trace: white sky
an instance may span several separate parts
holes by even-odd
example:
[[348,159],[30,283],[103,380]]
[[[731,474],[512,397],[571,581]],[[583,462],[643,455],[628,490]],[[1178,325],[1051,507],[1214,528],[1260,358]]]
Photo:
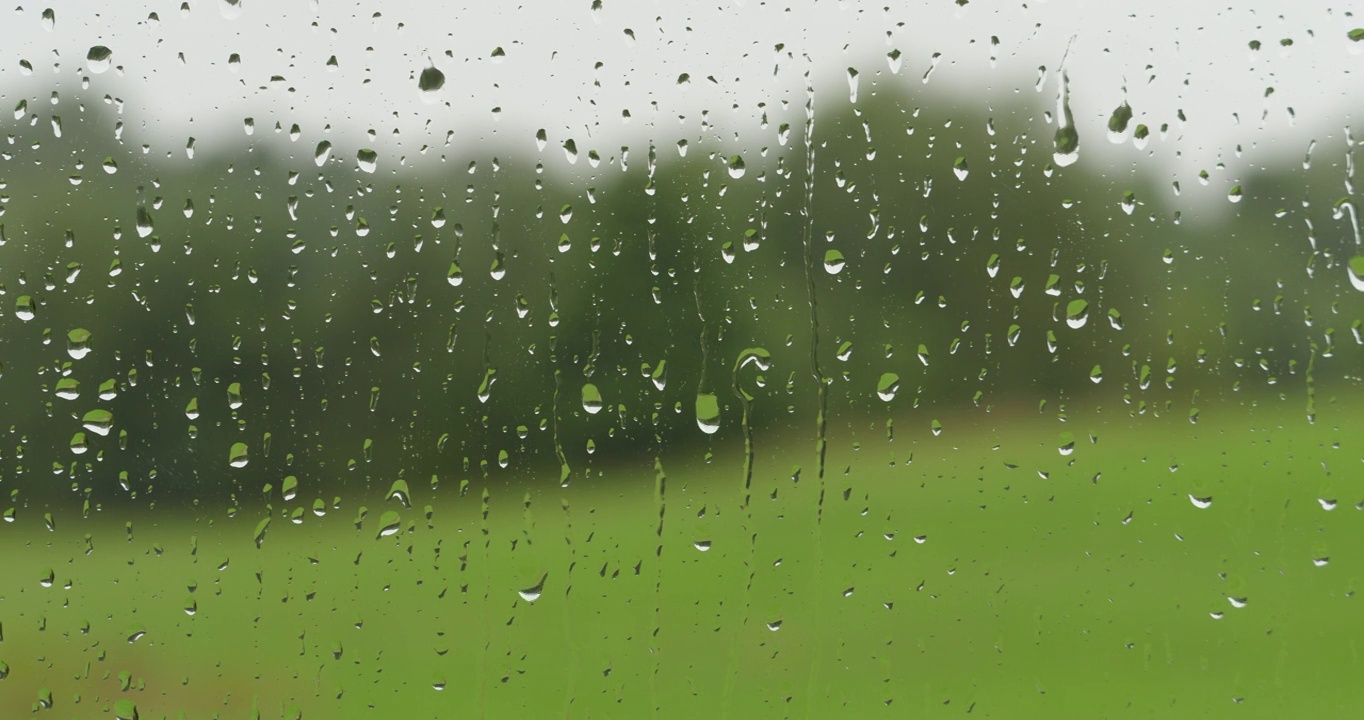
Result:
[[[547,128],[552,161],[567,162],[554,148],[568,137],[609,157],[622,145],[669,147],[684,136],[701,151],[707,136],[754,146],[774,145],[777,125],[803,122],[804,70],[815,68],[818,108],[849,102],[846,67],[859,68],[861,94],[891,89],[954,94],[982,109],[1017,93],[1046,108],[1054,105],[1059,62],[1070,38],[1075,38],[1066,63],[1082,137],[1081,162],[1135,162],[1149,152],[1180,178],[1223,161],[1233,172],[1286,154],[1301,157],[1311,138],[1320,141],[1316,153],[1344,154],[1343,129],[1364,104],[1364,84],[1355,78],[1364,48],[1346,37],[1364,18],[1347,16],[1348,4],[1325,2],[1052,2],[955,4],[954,0],[766,3],[750,0],[698,3],[652,0],[605,0],[596,12],[590,0],[458,4],[435,1],[254,0],[190,0],[188,14],[175,2],[62,3],[55,5],[55,28],[47,31],[41,17],[48,4],[25,5],[0,17],[0,89],[9,110],[23,96],[41,117],[50,89],[69,95],[87,75],[95,92],[125,99],[126,137],[180,154],[192,134],[201,153],[243,144],[242,118],[254,116],[259,137],[277,122],[302,126],[301,146],[310,149],[325,136],[348,160],[361,145],[380,150],[380,170],[392,170],[401,155],[416,163],[419,146],[442,147],[448,130],[463,147],[495,137],[533,150],[535,129]],[[1124,83],[1138,123],[1172,122],[1172,135],[1139,152],[1130,145],[1112,147],[1104,136],[1106,117],[1122,99]],[[439,103],[422,102],[415,78],[429,58],[447,75]],[[85,53],[96,43],[112,48],[115,69],[91,75]],[[885,55],[894,48],[903,53],[900,73],[891,75]],[[1051,71],[1041,95],[1034,90],[1040,64]],[[759,102],[767,102],[771,126],[758,129]],[[934,53],[942,54],[928,84],[921,81]],[[991,65],[991,36],[999,37],[998,61]],[[702,135],[701,110],[708,110],[711,131]],[[1177,126],[1173,115],[1182,107],[1190,121]],[[1040,126],[1033,137],[1050,138],[1050,129]],[[239,67],[228,66],[231,53],[241,54]],[[0,122],[12,128],[13,114],[5,111]],[[497,46],[506,52],[499,62],[490,57]]]

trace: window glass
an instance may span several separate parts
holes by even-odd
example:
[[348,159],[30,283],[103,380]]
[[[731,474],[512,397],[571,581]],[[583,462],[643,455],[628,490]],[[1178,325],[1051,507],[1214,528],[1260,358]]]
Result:
[[1339,717],[1362,705],[1356,590],[1364,570],[1364,264],[1354,167],[1364,22],[1347,3],[856,3],[675,3],[587,0],[498,3],[193,0],[179,3],[20,5],[0,18],[0,717],[222,718],[1132,716]]

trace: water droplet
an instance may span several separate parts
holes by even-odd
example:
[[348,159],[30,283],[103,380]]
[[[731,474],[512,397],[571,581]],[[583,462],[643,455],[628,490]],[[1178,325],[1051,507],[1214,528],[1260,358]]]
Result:
[[384,512],[380,518],[379,524],[380,528],[376,538],[388,537],[397,534],[400,530],[401,521],[398,512],[390,510]]
[[701,552],[706,552],[710,550],[712,546],[711,540],[698,540],[693,543],[695,549]]
[[87,355],[91,349],[90,345],[92,334],[87,330],[83,328],[76,328],[68,332],[68,339],[67,352],[70,357],[77,360],[81,359]]
[[717,396],[713,393],[698,393],[695,404],[697,425],[705,434],[713,434],[719,430],[720,424],[720,410]]
[[46,31],[53,31],[55,24],[55,13],[53,9],[47,8],[41,13],[42,25]]
[[136,705],[132,700],[124,699],[119,699],[114,702],[114,713],[116,720],[140,720],[138,711]]
[[154,229],[154,221],[150,212],[145,205],[139,205],[136,210],[136,215],[135,219],[137,235],[141,238],[145,238],[153,233]]
[[1213,500],[1212,496],[1207,496],[1201,497],[1191,494],[1188,496],[1191,503],[1198,509],[1208,509],[1212,504]]
[[1053,161],[1059,167],[1065,167],[1074,164],[1078,159],[1079,137],[1069,103],[1068,74],[1063,71],[1061,78],[1061,88],[1058,94],[1056,118],[1058,125],[1054,135],[1054,150]]
[[113,424],[113,414],[109,411],[101,409],[97,409],[87,412],[82,419],[82,427],[101,436],[106,436],[111,432]]
[[241,382],[234,382],[228,385],[227,391],[229,408],[234,410],[240,408],[244,403],[241,386]]
[[1089,305],[1087,301],[1082,299],[1077,299],[1068,303],[1066,310],[1066,321],[1069,326],[1077,329],[1082,327],[1087,323]]
[[728,172],[731,177],[737,179],[742,177],[745,173],[745,163],[741,156],[736,154],[731,157],[728,163]]
[[1248,604],[1248,598],[1242,597],[1241,598],[1228,596],[1228,600],[1232,607],[1238,609],[1246,607]]
[[249,461],[247,444],[241,442],[237,442],[232,445],[229,452],[229,466],[236,468],[245,467]]
[[1330,561],[1329,557],[1325,556],[1312,558],[1312,562],[1315,567],[1325,567]]
[[1328,512],[1334,510],[1338,505],[1337,499],[1318,498],[1318,501],[1323,510],[1328,511]]
[[1108,139],[1115,144],[1125,143],[1127,130],[1133,115],[1133,111],[1125,100],[1111,113],[1108,123]]
[[357,151],[357,164],[360,170],[367,173],[375,173],[377,166],[377,152],[368,148],[363,148]]
[[532,603],[539,599],[542,595],[544,586],[547,579],[547,573],[540,578],[540,579],[535,585],[518,591],[518,595],[524,600]]
[[840,251],[834,249],[826,250],[823,266],[827,273],[831,275],[836,275],[843,270],[846,263],[844,257]]
[[88,69],[95,74],[99,74],[107,71],[111,67],[112,49],[102,45],[97,45],[92,47],[88,50],[87,57]]
[[582,388],[582,404],[585,411],[590,414],[595,414],[601,411],[604,405],[603,399],[599,390],[593,383],[587,383]]
[[859,79],[859,73],[855,68],[849,67],[847,70],[847,80],[849,89],[850,103],[856,104],[858,99]]
[[1364,292],[1364,255],[1356,255],[1350,259],[1347,265],[1347,273],[1352,286],[1359,291]]
[[1235,185],[1228,193],[1228,200],[1233,203],[1238,203],[1242,200],[1243,193],[1241,185]]
[[888,372],[881,375],[877,385],[877,394],[880,399],[886,402],[893,400],[899,388],[900,379],[897,373]]
[[219,0],[219,9],[222,17],[229,20],[233,20],[239,17],[242,11],[242,0]]
[[436,103],[439,99],[439,92],[445,84],[445,74],[434,66],[428,66],[422,70],[419,76],[418,83],[423,101],[430,103]]
[[953,169],[955,174],[959,181],[964,181],[969,176],[969,169],[967,161],[964,156],[959,156],[954,160]]
[[463,274],[461,269],[457,262],[452,262],[447,273],[447,280],[451,286],[457,287],[463,283]]
[[332,145],[328,140],[323,140],[316,146],[314,158],[315,163],[318,167],[322,167],[328,160],[332,149]]
[[1059,437],[1058,444],[1058,451],[1061,456],[1070,456],[1075,450],[1075,442],[1073,434],[1069,432],[1062,432]]

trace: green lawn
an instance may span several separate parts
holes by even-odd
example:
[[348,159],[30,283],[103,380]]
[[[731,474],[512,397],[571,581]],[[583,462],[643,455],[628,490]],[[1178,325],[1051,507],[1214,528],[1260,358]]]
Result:
[[[252,538],[264,509],[246,509],[230,520],[217,508],[99,516],[54,510],[55,531],[44,530],[43,508],[24,508],[1,532],[3,551],[0,717],[25,717],[48,688],[59,718],[109,718],[118,699],[134,701],[142,718],[279,718],[598,718],[1127,717],[1341,717],[1364,706],[1357,587],[1364,564],[1363,407],[1320,400],[1316,425],[1309,425],[1297,400],[1205,410],[1196,426],[1179,418],[1129,417],[1124,406],[1059,423],[1053,414],[980,412],[947,420],[941,437],[928,432],[929,415],[897,420],[895,440],[887,441],[883,422],[831,426],[822,511],[810,428],[757,436],[752,502],[743,508],[741,459],[727,437],[706,465],[695,448],[662,453],[668,479],[662,536],[652,463],[596,466],[564,491],[551,478],[494,477],[484,520],[478,483],[462,498],[455,477],[435,489],[413,487],[413,508],[382,500],[386,482],[316,518],[306,476],[295,502],[279,502],[260,548]],[[378,538],[382,511],[401,511],[401,532]],[[1058,453],[1058,434],[1069,430],[1077,441],[1072,456]],[[543,594],[532,603],[520,596],[544,577]],[[300,525],[285,516],[298,506],[309,508]],[[370,511],[358,532],[353,521],[362,502]],[[1189,497],[1214,499],[1201,509]]]

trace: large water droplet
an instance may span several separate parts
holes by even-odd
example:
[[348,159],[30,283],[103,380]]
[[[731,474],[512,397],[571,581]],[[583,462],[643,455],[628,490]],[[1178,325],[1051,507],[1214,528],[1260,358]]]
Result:
[[101,409],[97,409],[87,412],[82,419],[82,427],[101,436],[106,436],[111,432],[113,424],[113,414],[109,411]]
[[421,92],[423,101],[430,103],[439,102],[439,92],[445,84],[445,77],[443,72],[433,66],[428,66],[421,71],[418,81],[418,85]]
[[600,412],[604,405],[603,399],[599,390],[593,383],[587,383],[582,388],[582,403],[584,410],[590,414],[595,414]]
[[695,406],[698,427],[707,434],[712,434],[718,431],[720,426],[720,411],[717,396],[713,393],[698,393]]
[[377,166],[377,152],[368,148],[363,148],[357,151],[357,164],[359,169],[367,173],[375,173]]
[[1063,70],[1061,78],[1061,88],[1057,100],[1057,119],[1058,126],[1054,136],[1054,151],[1053,160],[1058,167],[1066,167],[1078,161],[1079,135],[1074,123],[1073,114],[1069,105],[1068,75]]
[[728,163],[728,172],[731,177],[737,179],[743,177],[746,169],[744,161],[741,156],[736,154],[731,157]]
[[99,74],[107,71],[110,67],[112,63],[112,50],[106,46],[100,45],[96,45],[89,49],[87,55],[87,67],[92,73]]
[[846,263],[844,256],[839,250],[831,249],[826,251],[823,264],[824,268],[828,274],[835,275],[842,271]]
[[229,466],[236,468],[244,467],[249,463],[248,449],[246,443],[238,442],[232,445],[229,452]]
[[77,328],[72,330],[68,334],[68,342],[67,351],[69,356],[74,359],[78,360],[86,356],[91,351],[90,344],[92,334],[87,330],[83,328]]
[[886,402],[893,400],[899,388],[900,379],[897,373],[886,372],[882,374],[878,382],[877,389],[877,394],[879,398]]
[[1348,276],[1352,286],[1359,291],[1364,292],[1364,255],[1356,255],[1349,260],[1347,267]]
[[1066,312],[1066,322],[1072,328],[1081,328],[1087,323],[1089,305],[1087,301],[1082,299],[1077,299],[1072,301],[1067,305]]

